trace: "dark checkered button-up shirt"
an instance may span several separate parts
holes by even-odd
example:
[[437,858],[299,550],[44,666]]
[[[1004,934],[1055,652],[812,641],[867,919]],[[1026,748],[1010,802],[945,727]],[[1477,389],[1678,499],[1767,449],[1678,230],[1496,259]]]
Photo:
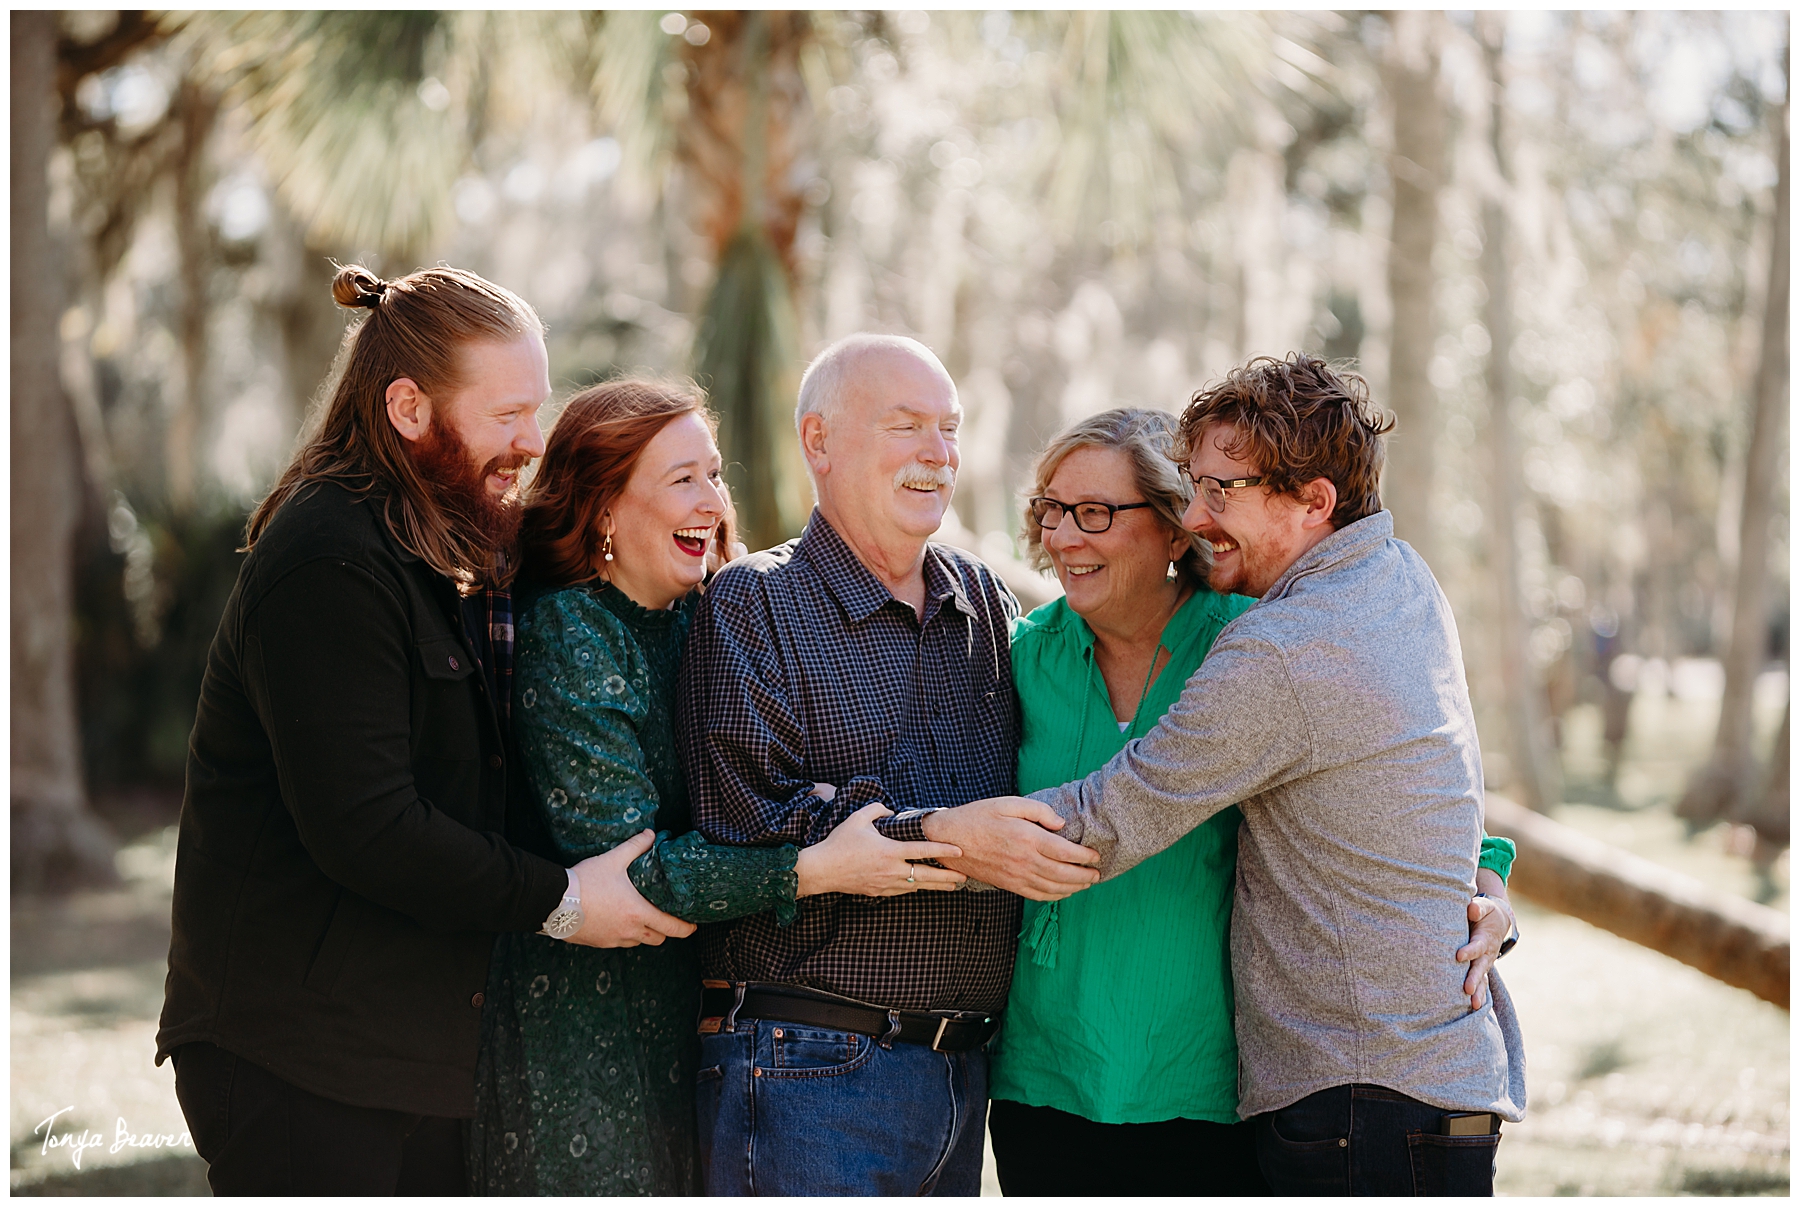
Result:
[[[935,544],[926,547],[924,618],[890,594],[816,510],[800,540],[735,561],[715,578],[698,608],[681,673],[679,729],[696,826],[712,841],[741,845],[813,844],[862,805],[881,800],[898,814],[877,824],[893,839],[922,839],[919,811],[1013,792],[1019,733],[1007,642],[1017,600],[990,570],[966,553]],[[801,898],[796,922],[781,928],[770,913],[706,926],[700,932],[703,970],[708,977],[805,985],[896,1008],[998,1011],[1006,1001],[1021,913],[1019,898],[1000,891],[918,892],[892,899],[830,894]],[[837,786],[829,804],[810,792],[815,781]]]

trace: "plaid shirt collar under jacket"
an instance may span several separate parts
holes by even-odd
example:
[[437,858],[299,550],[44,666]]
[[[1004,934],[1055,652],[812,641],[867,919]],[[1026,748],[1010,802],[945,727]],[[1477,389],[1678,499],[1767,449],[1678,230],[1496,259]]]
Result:
[[509,589],[488,586],[476,594],[458,600],[464,635],[483,675],[503,728],[509,725],[513,664],[514,629],[511,593]]
[[[815,844],[857,809],[878,800],[897,812],[876,825],[892,839],[922,839],[922,812],[1013,791],[1018,737],[1007,640],[1017,601],[991,571],[970,555],[941,545],[926,547],[924,617],[890,594],[816,510],[802,539],[728,565],[714,580],[699,606],[681,673],[680,735],[696,826],[711,840],[734,845]],[[980,891],[872,898],[835,894],[803,898],[794,924],[781,928],[769,914],[704,927],[699,939],[707,977],[806,985],[894,1008],[995,1011],[1005,1003],[1020,916],[1017,897]],[[838,788],[831,803],[812,794],[814,782]]]
[[491,652],[490,683],[503,725],[510,723],[510,707],[513,666],[514,628],[511,593],[509,589],[490,587],[485,590],[485,614],[489,648]]

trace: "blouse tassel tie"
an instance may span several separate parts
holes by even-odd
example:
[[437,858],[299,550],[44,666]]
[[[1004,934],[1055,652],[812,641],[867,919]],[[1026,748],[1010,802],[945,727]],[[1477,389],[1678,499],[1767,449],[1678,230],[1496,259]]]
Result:
[[1032,960],[1036,965],[1052,970],[1056,968],[1060,942],[1059,901],[1044,902],[1036,914],[1025,938],[1025,944],[1033,950]]

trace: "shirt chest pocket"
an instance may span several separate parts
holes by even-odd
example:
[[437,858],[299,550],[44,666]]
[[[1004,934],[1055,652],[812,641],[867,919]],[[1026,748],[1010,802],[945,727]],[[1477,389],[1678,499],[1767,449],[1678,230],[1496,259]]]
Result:
[[996,681],[977,680],[965,690],[938,694],[932,711],[935,717],[946,723],[986,727],[1010,725],[1013,712],[1014,694],[1010,684]]
[[480,699],[483,686],[465,646],[452,636],[420,640],[415,649],[421,676],[414,699],[413,748],[421,756],[450,760],[476,760],[480,755]]

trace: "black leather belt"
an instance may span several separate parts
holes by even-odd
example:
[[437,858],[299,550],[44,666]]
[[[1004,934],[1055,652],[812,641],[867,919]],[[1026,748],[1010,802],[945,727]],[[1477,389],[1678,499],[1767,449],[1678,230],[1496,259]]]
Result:
[[979,1049],[998,1030],[999,1017],[976,1012],[951,1012],[935,1013],[892,1009],[820,991],[793,986],[744,983],[706,982],[702,997],[701,1032],[711,1034],[741,1019],[763,1019],[858,1033],[877,1038],[885,1045],[895,1040],[926,1046],[938,1052],[957,1053]]

